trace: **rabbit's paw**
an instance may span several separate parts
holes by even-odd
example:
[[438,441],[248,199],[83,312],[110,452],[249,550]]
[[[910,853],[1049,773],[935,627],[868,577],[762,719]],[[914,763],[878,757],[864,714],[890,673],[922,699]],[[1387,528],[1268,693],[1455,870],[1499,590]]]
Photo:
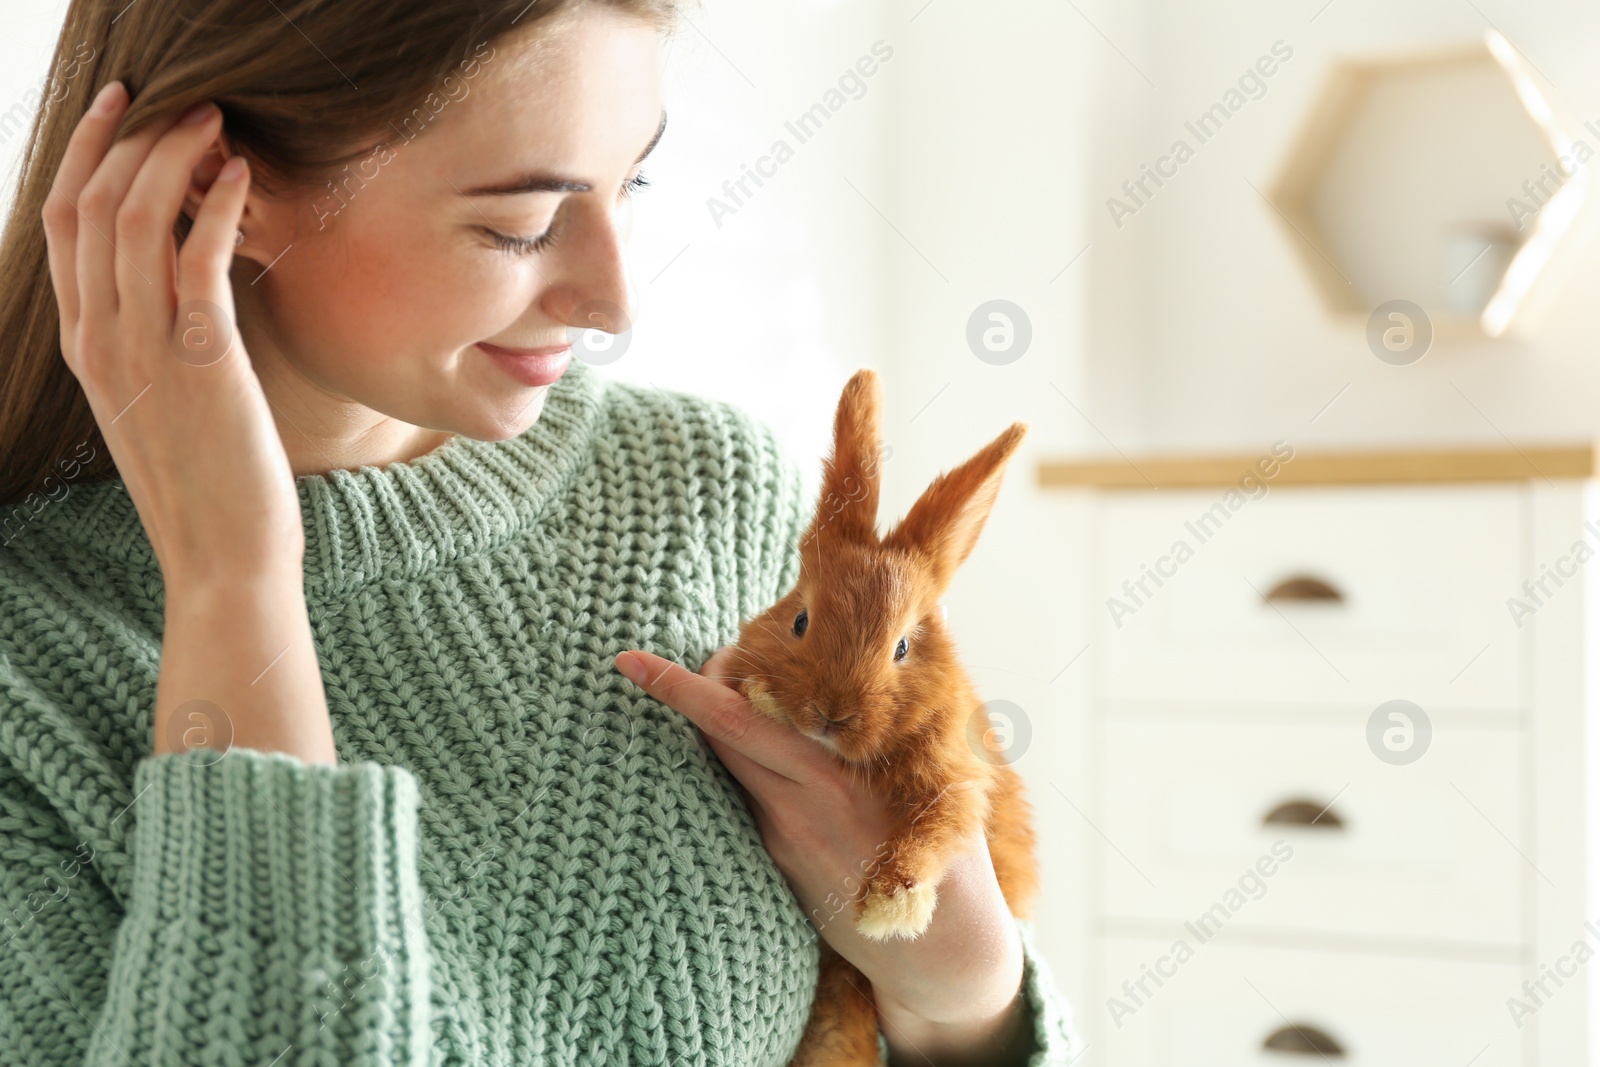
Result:
[[914,939],[925,931],[934,913],[937,897],[935,884],[929,880],[909,885],[894,882],[889,886],[876,882],[872,884],[862,904],[856,924],[859,933],[870,940],[882,941],[892,937]]

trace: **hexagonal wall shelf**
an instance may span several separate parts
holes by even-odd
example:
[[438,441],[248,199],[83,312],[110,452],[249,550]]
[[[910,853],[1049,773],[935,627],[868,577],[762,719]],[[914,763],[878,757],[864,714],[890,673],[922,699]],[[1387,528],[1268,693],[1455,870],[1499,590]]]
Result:
[[1480,42],[1418,53],[1340,61],[1331,70],[1271,193],[1293,242],[1331,313],[1361,319],[1390,299],[1408,299],[1426,310],[1438,328],[1467,328],[1495,338],[1512,330],[1525,299],[1588,193],[1590,147],[1563,131],[1526,62],[1501,35],[1490,30]]

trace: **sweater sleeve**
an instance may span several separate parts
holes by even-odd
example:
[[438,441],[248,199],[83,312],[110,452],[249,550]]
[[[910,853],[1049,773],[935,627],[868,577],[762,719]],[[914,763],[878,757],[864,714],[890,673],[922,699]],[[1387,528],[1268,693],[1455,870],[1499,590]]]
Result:
[[1075,1061],[1084,1049],[1081,1037],[1077,1034],[1069,1002],[1057,987],[1047,962],[1037,949],[1032,922],[1025,920],[1017,920],[1024,953],[1024,973],[1022,988],[1031,1010],[1034,1023],[1032,1051],[1026,1063],[1028,1067],[1063,1067]]
[[120,901],[96,875],[94,850],[61,833],[66,824],[22,778],[8,778],[0,795],[0,1061],[35,1064],[252,1063],[426,1064],[430,1052],[429,960],[416,855],[418,789],[409,770],[372,763],[309,765],[287,754],[235,749],[225,754],[204,750],[144,757],[135,765],[132,803],[107,819],[129,819],[130,874]]

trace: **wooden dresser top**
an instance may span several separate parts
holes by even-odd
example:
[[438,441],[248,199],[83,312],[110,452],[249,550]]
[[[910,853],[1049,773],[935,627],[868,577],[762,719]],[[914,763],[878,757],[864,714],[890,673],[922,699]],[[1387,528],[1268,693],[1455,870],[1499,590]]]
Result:
[[1349,451],[1296,449],[1288,460],[1277,459],[1269,448],[1257,454],[1164,454],[1045,460],[1039,465],[1039,485],[1044,488],[1170,489],[1235,485],[1249,473],[1273,470],[1264,480],[1274,486],[1498,482],[1590,478],[1600,472],[1595,441],[1567,444],[1514,445]]

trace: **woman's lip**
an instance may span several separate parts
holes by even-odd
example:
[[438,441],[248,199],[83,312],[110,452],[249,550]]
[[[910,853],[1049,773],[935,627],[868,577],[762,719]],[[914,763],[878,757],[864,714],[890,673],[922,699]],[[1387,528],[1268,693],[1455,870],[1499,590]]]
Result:
[[570,365],[572,356],[570,344],[530,350],[505,349],[482,341],[475,345],[508,375],[522,384],[537,387],[550,385],[561,378]]
[[536,357],[557,355],[570,349],[570,342],[537,348],[527,349],[494,345],[488,342],[478,342],[480,346],[492,353],[517,357],[530,356]]

